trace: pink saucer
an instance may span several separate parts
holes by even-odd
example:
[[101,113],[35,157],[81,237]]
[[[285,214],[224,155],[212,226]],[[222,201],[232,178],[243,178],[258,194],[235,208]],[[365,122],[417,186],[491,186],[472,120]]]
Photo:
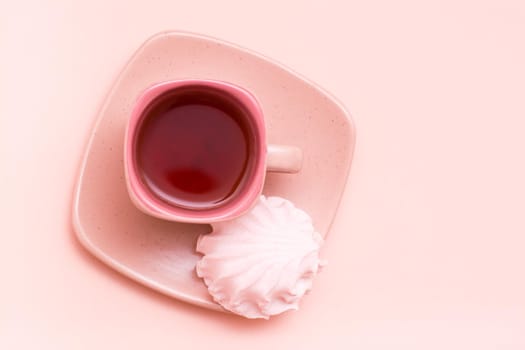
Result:
[[284,197],[311,215],[316,228],[323,236],[327,234],[338,207],[351,163],[355,135],[352,120],[341,104],[319,87],[290,70],[256,53],[213,38],[182,32],[165,32],[150,38],[137,51],[123,70],[109,94],[99,114],[84,157],[74,201],[73,220],[77,236],[85,248],[110,266],[138,282],[175,298],[212,309],[223,310],[210,297],[203,282],[195,274],[195,264],[200,257],[195,252],[196,240],[200,233],[210,232],[210,226],[168,222],[147,216],[133,206],[126,189],[123,164],[123,148],[125,125],[132,106],[139,93],[152,84],[167,80],[194,78],[224,80],[246,88],[258,97],[265,114],[269,143],[297,145],[302,148],[304,155],[303,169],[296,175],[268,173],[263,193],[270,196]]

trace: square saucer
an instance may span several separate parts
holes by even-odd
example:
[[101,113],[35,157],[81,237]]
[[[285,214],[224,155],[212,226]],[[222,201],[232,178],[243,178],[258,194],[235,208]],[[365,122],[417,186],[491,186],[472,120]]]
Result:
[[255,95],[260,103],[266,119],[268,143],[296,145],[302,148],[304,154],[303,169],[295,175],[268,173],[263,191],[265,195],[287,198],[310,215],[317,230],[325,237],[335,216],[346,181],[352,158],[355,135],[351,118],[339,102],[318,86],[285,67],[261,55],[221,40],[184,32],[164,32],[151,37],[135,53],[116,80],[99,113],[84,156],[74,200],[73,221],[77,237],[85,248],[109,266],[138,282],[172,297],[210,309],[223,310],[210,297],[203,281],[196,276],[195,265],[201,256],[194,249],[199,234],[210,232],[210,226],[169,222],[147,216],[134,207],[128,195],[124,178],[123,149],[125,125],[134,102],[141,92],[149,86],[163,81],[189,78],[223,80],[244,87]]

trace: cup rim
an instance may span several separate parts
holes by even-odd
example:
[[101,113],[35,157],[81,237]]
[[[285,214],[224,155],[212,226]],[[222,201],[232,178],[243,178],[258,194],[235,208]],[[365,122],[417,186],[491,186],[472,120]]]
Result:
[[[266,158],[267,154],[266,132],[263,114],[260,105],[253,94],[241,87],[224,81],[205,79],[184,79],[160,82],[149,87],[140,94],[134,105],[126,126],[124,145],[124,167],[126,184],[130,198],[137,208],[148,215],[171,221],[198,223],[208,223],[233,219],[247,212],[255,203],[262,190],[266,171]],[[155,196],[142,181],[134,166],[134,142],[137,131],[146,109],[156,98],[172,90],[189,86],[205,87],[215,89],[227,94],[234,98],[247,110],[249,117],[253,123],[253,130],[257,144],[255,148],[255,154],[251,155],[256,157],[252,177],[247,180],[246,187],[232,200],[220,206],[208,209],[192,209],[180,207],[165,202]]]

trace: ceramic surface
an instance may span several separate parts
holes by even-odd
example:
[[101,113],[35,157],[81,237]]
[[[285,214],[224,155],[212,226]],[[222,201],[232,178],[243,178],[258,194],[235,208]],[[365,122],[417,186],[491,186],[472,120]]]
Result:
[[211,79],[227,81],[245,88],[255,95],[260,103],[266,118],[268,143],[297,145],[303,150],[304,156],[302,170],[296,174],[268,173],[263,191],[264,195],[284,197],[311,215],[316,229],[325,237],[336,213],[346,180],[352,158],[354,139],[354,129],[349,115],[337,101],[317,86],[290,70],[258,54],[222,41],[198,35],[179,32],[165,32],[152,37],[135,53],[118,78],[99,113],[82,165],[74,202],[73,219],[78,238],[85,248],[116,270],[145,285],[178,299],[217,310],[222,309],[212,301],[203,282],[195,274],[195,264],[199,257],[195,250],[196,238],[211,229],[208,225],[187,224],[164,221],[144,214],[133,205],[127,193],[124,174],[123,153],[125,126],[135,101],[145,88],[161,81],[181,79]]

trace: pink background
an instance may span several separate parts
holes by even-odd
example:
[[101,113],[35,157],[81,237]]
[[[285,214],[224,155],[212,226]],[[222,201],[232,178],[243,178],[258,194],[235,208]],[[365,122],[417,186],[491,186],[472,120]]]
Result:
[[[98,349],[109,348],[146,349],[334,349],[523,349],[525,345],[525,43],[525,3],[521,1],[294,1],[140,1],[32,1],[1,2],[0,9],[0,146],[2,217],[0,265],[0,348]],[[317,82],[343,101],[355,117],[358,135],[354,162],[343,203],[323,252],[329,263],[299,311],[265,322],[252,322],[190,306],[155,293],[117,274],[88,254],[74,238],[70,219],[73,187],[93,119],[111,83],[133,51],[150,35],[164,29],[182,29],[216,36],[267,54]]]

